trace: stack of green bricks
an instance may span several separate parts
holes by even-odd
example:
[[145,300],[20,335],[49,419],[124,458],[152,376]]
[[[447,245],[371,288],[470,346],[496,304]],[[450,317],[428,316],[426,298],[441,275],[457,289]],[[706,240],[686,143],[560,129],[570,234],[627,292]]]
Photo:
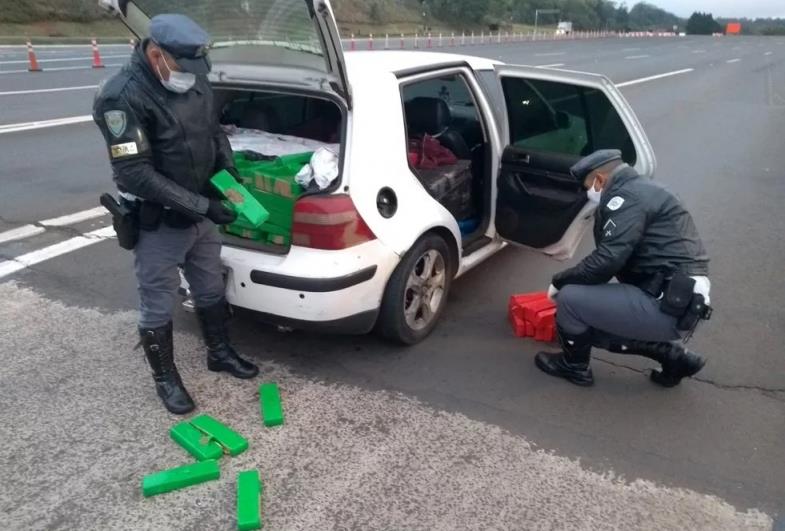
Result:
[[[173,491],[220,478],[220,469],[217,461],[225,454],[236,456],[248,449],[249,445],[248,441],[238,433],[209,415],[200,415],[190,420],[178,423],[170,429],[170,437],[195,458],[197,462],[145,476],[142,482],[143,496],[148,497]],[[238,530],[243,531],[261,529],[261,498],[263,487],[257,470],[239,472],[237,484],[237,514]],[[259,388],[261,414],[265,426],[269,427],[283,425],[284,419],[278,386],[274,383],[264,383]]]
[[242,152],[234,153],[235,164],[243,185],[261,204],[271,215],[261,227],[253,227],[240,220],[223,228],[227,233],[261,242],[279,245],[289,245],[291,241],[294,205],[303,192],[303,188],[294,179],[301,169],[311,161],[312,153],[306,153],[279,157],[269,161],[250,161]]

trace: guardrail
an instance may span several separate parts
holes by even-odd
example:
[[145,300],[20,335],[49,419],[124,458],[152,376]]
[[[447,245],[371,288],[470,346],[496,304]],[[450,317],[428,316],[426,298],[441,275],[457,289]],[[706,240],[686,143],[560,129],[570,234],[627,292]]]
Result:
[[[521,44],[534,42],[587,40],[592,39],[627,38],[675,37],[676,33],[650,32],[621,33],[597,31],[578,31],[569,33],[543,32],[498,32],[429,33],[408,35],[404,34],[395,35],[387,34],[381,36],[370,34],[362,36],[351,35],[348,39],[342,39],[342,44],[345,50],[425,50],[489,45]],[[96,39],[81,39],[70,44],[35,44],[39,48],[57,48],[62,47],[85,48],[85,60],[92,60],[92,68],[104,68]],[[27,62],[29,72],[44,72],[41,62],[64,61],[65,59],[38,60],[31,39],[24,44],[4,45],[0,46],[27,49],[28,60],[19,62]],[[125,44],[131,48],[135,47],[135,40],[131,39]],[[115,39],[114,43],[101,42],[105,45],[118,46]],[[79,58],[72,58],[73,62]]]

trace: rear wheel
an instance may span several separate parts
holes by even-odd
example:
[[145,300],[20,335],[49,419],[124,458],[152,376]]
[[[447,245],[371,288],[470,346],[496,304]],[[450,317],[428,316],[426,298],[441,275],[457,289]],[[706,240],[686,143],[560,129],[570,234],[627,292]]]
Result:
[[451,254],[447,242],[437,234],[427,234],[417,241],[398,266],[388,282],[383,299],[376,330],[385,338],[408,345],[415,344],[428,336],[435,326],[445,306],[452,279],[454,268],[450,262]]

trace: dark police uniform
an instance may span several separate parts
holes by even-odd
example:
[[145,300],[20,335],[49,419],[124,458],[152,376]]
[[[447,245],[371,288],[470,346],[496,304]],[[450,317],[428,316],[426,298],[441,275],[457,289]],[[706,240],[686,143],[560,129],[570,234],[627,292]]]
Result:
[[[179,270],[181,266],[192,291],[208,347],[208,367],[212,370],[224,370],[243,378],[255,376],[259,369],[238,357],[228,342],[225,327],[227,308],[220,255],[221,239],[211,212],[223,208],[212,194],[209,179],[223,168],[234,172],[231,146],[219,125],[211,87],[205,74],[211,69],[206,52],[210,37],[195,23],[183,15],[159,15],[151,20],[151,38],[137,44],[129,64],[102,84],[95,98],[93,116],[107,143],[114,179],[124,203],[136,212],[140,228],[134,252],[140,302],[139,330],[161,397],[172,412],[183,413],[193,409],[193,403],[182,385],[173,361],[172,346],[172,314],[180,281]],[[168,52],[182,71],[196,76],[193,88],[181,94],[165,88],[144,53],[151,42]],[[232,215],[224,210],[221,215],[230,220]]]
[[[595,217],[594,232],[596,250],[575,266],[555,275],[551,283],[560,292],[556,295],[558,332],[567,359],[553,358],[544,353],[537,358],[538,366],[547,372],[561,376],[557,360],[579,368],[571,381],[588,385],[592,380],[588,364],[591,345],[623,353],[643,355],[661,362],[664,370],[653,374],[653,379],[664,385],[673,385],[703,362],[679,344],[684,333],[678,327],[679,318],[661,311],[661,297],[669,279],[677,272],[696,279],[696,290],[708,299],[708,257],[691,216],[675,196],[653,181],[643,178],[631,167],[621,163],[612,174],[602,194]],[[618,151],[604,150],[582,160],[572,170],[574,176],[583,182],[595,169],[622,157]],[[608,284],[615,277],[619,284]]]

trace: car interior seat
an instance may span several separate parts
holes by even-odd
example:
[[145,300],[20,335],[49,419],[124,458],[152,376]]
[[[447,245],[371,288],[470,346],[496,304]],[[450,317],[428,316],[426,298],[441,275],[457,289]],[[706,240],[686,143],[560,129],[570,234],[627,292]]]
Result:
[[423,97],[417,97],[405,103],[405,109],[409,137],[417,137],[425,134],[436,137],[442,145],[451,151],[459,159],[472,160],[472,153],[461,133],[450,128],[451,120],[451,112],[446,102],[439,98]]

